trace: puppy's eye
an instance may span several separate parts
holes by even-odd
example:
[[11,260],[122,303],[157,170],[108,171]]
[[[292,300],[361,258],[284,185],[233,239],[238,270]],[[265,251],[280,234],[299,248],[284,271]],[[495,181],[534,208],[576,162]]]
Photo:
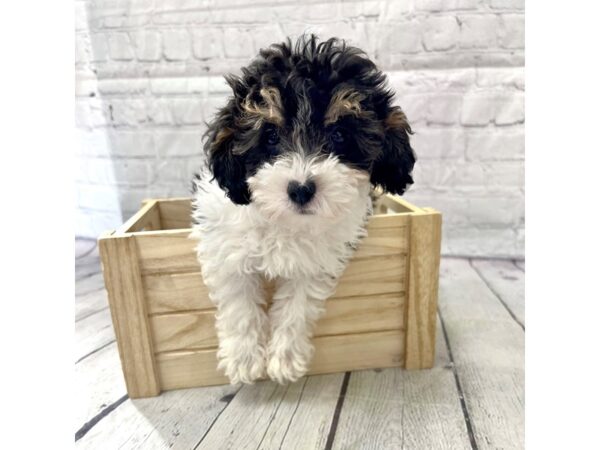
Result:
[[334,144],[339,144],[337,145],[344,143],[345,137],[343,132],[339,129],[334,129],[330,136],[331,140]]
[[265,135],[267,144],[273,146],[279,143],[280,138],[277,129],[269,127],[265,132]]

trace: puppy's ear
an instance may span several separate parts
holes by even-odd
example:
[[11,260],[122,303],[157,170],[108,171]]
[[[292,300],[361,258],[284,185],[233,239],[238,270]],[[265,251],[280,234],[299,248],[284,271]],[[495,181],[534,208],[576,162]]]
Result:
[[233,119],[231,112],[231,105],[218,112],[214,121],[210,124],[206,134],[205,150],[207,154],[209,166],[216,180],[221,188],[226,192],[228,197],[235,203],[241,205],[245,205],[250,203],[250,192],[246,180],[246,169],[243,155],[238,155],[234,154],[233,149],[234,138]]
[[412,132],[405,115],[399,107],[392,107],[384,121],[385,135],[382,154],[374,163],[371,174],[371,184],[380,186],[386,191],[395,194],[403,194],[407,188],[413,183],[412,172],[416,158],[409,141],[409,136]]

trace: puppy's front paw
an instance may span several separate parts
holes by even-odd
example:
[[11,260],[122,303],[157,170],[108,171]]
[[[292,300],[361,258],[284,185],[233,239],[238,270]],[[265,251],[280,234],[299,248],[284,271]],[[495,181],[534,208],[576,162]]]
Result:
[[305,375],[308,370],[313,350],[312,346],[308,344],[303,352],[295,351],[290,349],[283,351],[271,351],[267,367],[267,375],[274,381],[283,384],[296,382],[300,378]]
[[221,349],[218,354],[219,360],[218,369],[224,371],[226,376],[229,378],[231,384],[243,383],[248,384],[252,384],[258,379],[264,376],[265,368],[265,352],[264,347],[257,345],[256,347],[246,352],[238,351],[228,352],[227,356]]

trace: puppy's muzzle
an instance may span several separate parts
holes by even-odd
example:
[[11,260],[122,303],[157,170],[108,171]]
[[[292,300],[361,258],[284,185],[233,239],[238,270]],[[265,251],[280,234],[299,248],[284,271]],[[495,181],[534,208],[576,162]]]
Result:
[[289,182],[287,190],[288,195],[291,201],[295,204],[301,207],[309,203],[314,196],[316,191],[316,186],[315,182],[311,180],[307,180],[306,182],[302,184],[296,181]]

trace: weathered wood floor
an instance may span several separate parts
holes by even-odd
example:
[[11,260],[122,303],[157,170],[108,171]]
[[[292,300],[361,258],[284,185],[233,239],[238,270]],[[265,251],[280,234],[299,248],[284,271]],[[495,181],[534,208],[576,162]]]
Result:
[[137,448],[222,449],[498,449],[524,448],[524,267],[522,262],[447,258],[442,260],[438,322],[438,348],[435,367],[431,370],[412,372],[395,369],[374,370],[307,377],[290,386],[280,386],[270,381],[240,388],[225,386],[172,391],[150,399],[130,400],[126,394],[95,243],[90,241],[77,241],[76,270],[76,347],[74,356],[76,376],[76,409],[74,430],[77,447],[97,449]]

